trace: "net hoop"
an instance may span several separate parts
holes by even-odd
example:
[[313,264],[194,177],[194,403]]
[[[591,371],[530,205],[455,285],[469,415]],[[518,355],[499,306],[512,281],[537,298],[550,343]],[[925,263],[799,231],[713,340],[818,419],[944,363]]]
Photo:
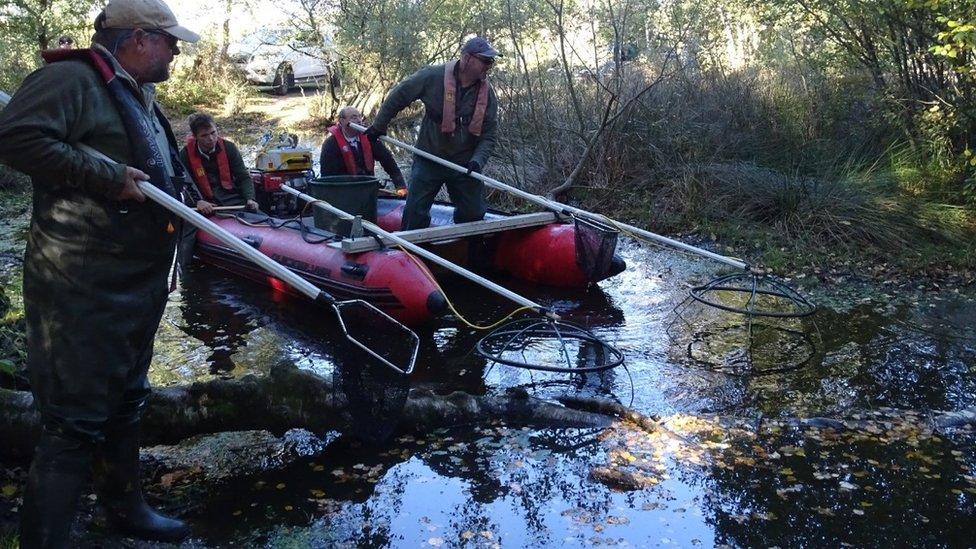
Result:
[[[478,355],[490,361],[518,368],[540,371],[563,373],[585,373],[605,371],[623,364],[625,358],[623,352],[601,339],[590,331],[575,323],[559,320],[530,318],[517,320],[499,327],[478,341],[475,350]],[[539,339],[543,337],[559,340],[561,354],[567,366],[554,366],[509,358],[506,354],[515,352],[526,347],[534,338]],[[565,347],[570,340],[593,346],[593,352],[606,358],[599,364],[588,366],[574,366]]]
[[[793,288],[768,276],[749,272],[726,275],[715,279],[706,284],[694,287],[689,292],[689,296],[696,301],[708,306],[729,312],[755,317],[786,318],[800,318],[812,315],[816,310],[816,306]],[[718,301],[715,294],[721,291],[748,295],[747,307],[734,307]],[[756,296],[766,296],[777,298],[776,302],[785,306],[780,310],[754,308]]]

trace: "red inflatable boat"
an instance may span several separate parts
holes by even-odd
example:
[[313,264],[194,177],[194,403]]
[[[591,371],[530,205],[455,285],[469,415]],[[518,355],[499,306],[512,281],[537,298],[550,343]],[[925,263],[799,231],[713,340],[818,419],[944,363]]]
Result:
[[[351,252],[342,250],[350,241],[314,227],[310,217],[287,222],[260,214],[241,213],[234,217],[213,217],[216,223],[339,299],[365,299],[406,324],[414,326],[427,322],[445,310],[446,303],[428,271],[400,249],[382,247],[376,240],[361,238],[351,241],[369,249]],[[561,287],[585,287],[617,274],[625,268],[624,261],[615,254],[616,233],[609,239],[605,233],[574,223],[551,222],[544,225],[502,230],[463,237],[453,237],[435,241],[417,241],[442,257],[473,270],[500,272],[535,283]],[[246,277],[289,291],[285,284],[267,274],[202,231],[198,235],[196,253],[202,260]],[[380,198],[377,205],[377,224],[390,233],[399,230],[403,200]],[[432,228],[452,225],[453,208],[446,204],[436,204],[431,211]],[[505,214],[491,211],[485,220],[507,219]]]

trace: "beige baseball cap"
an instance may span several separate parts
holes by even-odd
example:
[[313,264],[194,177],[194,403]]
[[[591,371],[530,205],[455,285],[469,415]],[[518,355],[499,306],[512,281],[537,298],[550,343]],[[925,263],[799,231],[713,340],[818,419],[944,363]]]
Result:
[[104,15],[103,28],[120,29],[127,29],[140,28],[145,30],[156,29],[163,31],[182,41],[191,42],[197,42],[201,36],[179,25],[173,11],[161,0],[110,0],[103,10]]

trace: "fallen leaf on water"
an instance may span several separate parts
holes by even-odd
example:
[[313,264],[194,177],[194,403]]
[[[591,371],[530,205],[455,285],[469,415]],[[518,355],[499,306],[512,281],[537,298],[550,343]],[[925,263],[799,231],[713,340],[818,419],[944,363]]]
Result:
[[441,546],[444,542],[445,541],[441,538],[437,537],[432,537],[427,540],[428,544],[436,547]]
[[465,540],[469,540],[473,538],[475,536],[474,532],[470,531],[471,530],[466,530],[460,534],[460,537]]
[[12,484],[7,484],[2,487],[2,492],[3,496],[8,498],[13,496],[17,491],[17,486]]

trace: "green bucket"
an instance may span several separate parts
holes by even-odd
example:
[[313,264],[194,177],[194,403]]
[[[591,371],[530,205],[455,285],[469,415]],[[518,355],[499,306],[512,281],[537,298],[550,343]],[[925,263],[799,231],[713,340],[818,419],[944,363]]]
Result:
[[[364,219],[375,223],[377,215],[377,190],[381,186],[379,180],[372,176],[359,176],[339,175],[316,178],[309,182],[308,194],[350,214],[360,216]],[[342,220],[337,216],[320,208],[316,207],[313,214],[315,227],[344,236],[349,236],[351,224],[350,220]]]

